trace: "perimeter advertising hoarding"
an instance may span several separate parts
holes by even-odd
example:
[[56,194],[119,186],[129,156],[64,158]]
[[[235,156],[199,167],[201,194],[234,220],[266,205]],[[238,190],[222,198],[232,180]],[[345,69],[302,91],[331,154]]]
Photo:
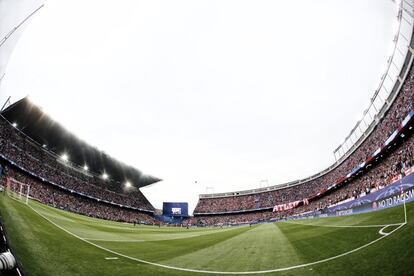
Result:
[[188,216],[188,203],[184,202],[164,202],[163,205],[163,215],[166,216],[177,216],[184,217]]
[[[399,192],[392,195],[388,195],[377,200],[371,201],[372,202],[367,202],[363,204],[352,208],[339,210],[333,212],[325,213],[325,215],[332,216],[342,216],[373,211],[379,210],[383,209],[397,206],[402,205],[405,200],[406,203],[414,201],[414,185],[409,188],[410,189],[405,189],[403,193]],[[318,216],[322,218],[322,214]]]
[[[321,212],[319,211],[310,213],[305,216],[309,218],[312,217],[342,216],[373,211],[402,205],[405,201],[406,203],[414,201],[414,173],[411,174],[382,189],[357,199],[325,209]],[[403,192],[400,191],[402,187]]]
[[[365,196],[355,200],[348,202],[332,207],[328,208],[325,212],[330,213],[348,209],[353,209],[356,211],[361,211],[380,208],[393,207],[402,204],[404,200],[401,200],[401,187],[404,191],[404,195],[406,202],[410,202],[414,200],[412,192],[414,188],[414,173],[411,174],[380,190],[369,194]],[[391,198],[393,200],[391,203]]]

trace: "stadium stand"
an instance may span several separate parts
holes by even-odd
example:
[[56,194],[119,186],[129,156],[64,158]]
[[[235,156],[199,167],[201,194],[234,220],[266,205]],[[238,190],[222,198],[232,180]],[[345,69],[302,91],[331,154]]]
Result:
[[[335,168],[323,176],[294,186],[263,192],[238,195],[200,198],[194,213],[194,218],[187,219],[186,223],[202,225],[249,223],[284,217],[314,210],[320,210],[344,200],[357,197],[374,189],[378,189],[390,183],[395,176],[402,173],[413,165],[413,154],[412,149],[414,137],[397,140],[398,144],[382,154],[378,160],[372,160],[372,154],[379,148],[384,148],[385,141],[397,130],[401,130],[401,124],[413,108],[414,96],[414,73],[411,69],[402,88],[393,104],[368,138],[345,160]],[[61,161],[59,156],[44,147],[17,128],[9,121],[17,111],[31,104],[31,110],[36,109],[27,99],[24,99],[7,111],[10,118],[0,117],[0,157],[5,166],[5,175],[31,184],[31,197],[51,206],[94,217],[127,222],[139,221],[145,223],[155,223],[152,214],[154,209],[138,188],[133,191],[125,192],[119,180],[112,179],[106,180],[91,171],[86,173],[72,163]],[[279,212],[272,212],[274,206],[300,200],[300,204],[296,208]],[[356,175],[346,179],[346,176],[362,163],[369,164]],[[38,138],[39,125],[34,124],[37,128],[27,130]],[[158,179],[149,180],[146,178],[144,185],[158,181]],[[308,205],[303,204],[303,199],[310,200]],[[329,190],[334,184],[338,185],[333,189]],[[54,141],[58,144],[62,141]]]
[[[75,193],[71,193],[69,192],[31,177],[24,173],[19,172],[11,167],[6,167],[5,172],[6,176],[26,184],[30,185],[30,197],[40,202],[56,208],[97,218],[123,222],[139,222],[143,224],[153,224],[154,220],[151,213],[139,212],[135,210],[102,202],[98,202],[90,198],[80,196]],[[2,179],[2,185],[5,186],[6,177]],[[16,189],[14,192],[18,192]]]
[[[382,153],[374,161],[373,154],[378,149],[385,149],[384,144],[396,130],[402,130],[401,124],[409,113],[413,112],[414,92],[414,71],[410,70],[400,92],[391,107],[378,123],[375,129],[365,141],[345,160],[335,168],[321,177],[290,187],[243,195],[201,197],[194,212],[194,218],[188,219],[185,223],[203,225],[249,223],[284,217],[314,210],[320,210],[344,200],[358,197],[363,194],[390,184],[395,177],[413,166],[413,150],[414,138],[410,136],[403,138],[397,137],[395,146]],[[76,164],[61,161],[60,157],[46,148],[13,125],[10,120],[17,113],[22,114],[21,110],[38,109],[26,98],[2,113],[10,118],[0,117],[0,158],[5,167],[5,175],[31,184],[31,197],[51,206],[94,217],[118,221],[154,223],[152,214],[154,209],[138,188],[133,191],[125,192],[119,179],[104,179],[91,171],[86,173]],[[296,208],[278,212],[272,212],[274,206],[296,201],[301,203]],[[27,127],[27,131],[39,140],[39,124],[33,124],[35,128]],[[362,163],[367,164],[356,176],[346,177]],[[144,186],[159,180],[145,178]],[[48,140],[47,136],[43,135],[42,141]],[[302,204],[305,198],[310,204]],[[25,125],[30,125],[30,119]],[[55,144],[63,143],[58,140]],[[75,142],[72,149],[77,147]]]
[[[137,220],[152,224],[154,208],[138,189],[158,181],[160,179],[144,175],[139,171],[120,162],[80,140],[57,123],[25,97],[2,112],[0,118],[0,162],[5,168],[5,175],[31,183],[30,197],[55,207],[95,217],[130,222]],[[247,223],[280,218],[316,210],[322,210],[327,207],[362,195],[390,184],[396,177],[411,169],[413,162],[411,127],[414,110],[414,69],[407,70],[412,61],[411,49],[407,54],[405,64],[399,75],[399,80],[390,93],[391,100],[387,101],[387,109],[379,116],[375,118],[375,128],[367,134],[359,145],[337,163],[326,170],[306,179],[283,185],[257,190],[235,192],[220,194],[201,195],[194,212],[194,218],[187,219],[187,223],[203,225],[218,224]],[[274,207],[293,203],[292,209],[273,212]],[[134,188],[126,190],[123,184],[126,180],[134,182]],[[70,160],[66,160],[58,155],[64,152],[70,153]],[[103,172],[111,177],[107,179],[102,177]],[[88,164],[88,171],[82,168],[84,164]],[[414,38],[410,44],[412,50]],[[404,84],[398,89],[400,83]]]
[[[274,218],[280,218],[318,209],[323,209],[333,204],[352,198],[356,198],[374,189],[378,189],[392,183],[393,179],[413,166],[413,150],[414,138],[403,135],[404,139],[399,136],[403,128],[401,124],[405,123],[406,129],[408,125],[407,118],[411,119],[414,109],[414,72],[412,68],[407,76],[401,89],[393,104],[378,122],[376,128],[354,152],[339,165],[321,177],[286,188],[275,189],[270,191],[245,193],[239,196],[237,192],[214,195],[201,195],[194,212],[194,217],[186,222],[192,224],[226,224],[252,222]],[[298,207],[288,210],[272,212],[275,205],[287,204],[293,202],[298,202]],[[396,139],[389,145],[385,145],[391,138]],[[379,156],[375,156],[380,152]]]
[[[91,169],[87,171],[81,169],[74,163],[62,161],[61,157],[39,143],[8,121],[8,119],[13,119],[14,114],[24,114],[26,119],[25,124],[30,124],[31,120],[38,118],[39,113],[43,118],[43,123],[50,127],[51,118],[44,119],[46,115],[42,113],[38,107],[25,98],[4,111],[0,117],[0,161],[3,165],[6,177],[10,177],[31,184],[30,197],[55,207],[95,217],[113,220],[130,222],[137,221],[148,223],[154,222],[152,216],[154,208],[141,192],[139,188],[159,181],[159,179],[144,175],[138,171],[119,163],[112,167],[110,179],[104,179],[92,171],[99,171],[95,167],[101,166],[106,169],[113,163],[118,162],[110,158],[102,158],[97,160],[104,160],[91,165]],[[63,142],[54,137],[49,139],[50,131],[44,129],[35,122],[36,130],[25,127],[25,132],[33,133],[37,130],[37,138],[43,141],[52,141],[56,144]],[[75,137],[64,132],[64,137],[69,137],[73,154],[77,145],[82,149],[82,155],[87,159],[92,160],[95,156],[85,156],[85,152],[91,152],[96,155],[98,151],[94,148],[79,144]],[[128,174],[135,187],[126,188],[116,176]],[[54,123],[55,131],[63,132],[62,127]],[[27,111],[22,113],[22,108]],[[21,123],[23,119],[19,117]]]

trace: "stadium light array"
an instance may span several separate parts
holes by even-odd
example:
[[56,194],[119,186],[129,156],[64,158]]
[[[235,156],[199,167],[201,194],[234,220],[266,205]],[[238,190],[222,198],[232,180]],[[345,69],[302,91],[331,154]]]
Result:
[[133,187],[132,186],[132,184],[128,181],[126,181],[125,186],[127,188]]
[[102,176],[102,178],[105,180],[109,178],[107,177],[109,177],[107,173],[103,173]]
[[65,153],[64,152],[61,156],[61,159],[64,161],[68,161],[69,159],[68,155]]
[[84,172],[85,171],[88,171],[89,169],[89,167],[85,164],[83,167]]

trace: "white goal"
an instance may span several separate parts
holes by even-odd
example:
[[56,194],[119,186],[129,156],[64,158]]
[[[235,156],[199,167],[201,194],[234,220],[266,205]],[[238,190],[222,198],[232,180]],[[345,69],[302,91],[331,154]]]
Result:
[[7,178],[6,187],[6,191],[7,195],[15,199],[20,200],[28,204],[29,197],[30,191],[30,185],[21,182],[13,178]]

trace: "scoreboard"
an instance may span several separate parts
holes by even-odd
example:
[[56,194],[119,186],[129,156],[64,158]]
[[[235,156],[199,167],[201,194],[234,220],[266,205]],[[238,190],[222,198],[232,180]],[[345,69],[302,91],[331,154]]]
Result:
[[184,202],[164,202],[163,205],[163,215],[166,216],[188,217],[188,203]]

